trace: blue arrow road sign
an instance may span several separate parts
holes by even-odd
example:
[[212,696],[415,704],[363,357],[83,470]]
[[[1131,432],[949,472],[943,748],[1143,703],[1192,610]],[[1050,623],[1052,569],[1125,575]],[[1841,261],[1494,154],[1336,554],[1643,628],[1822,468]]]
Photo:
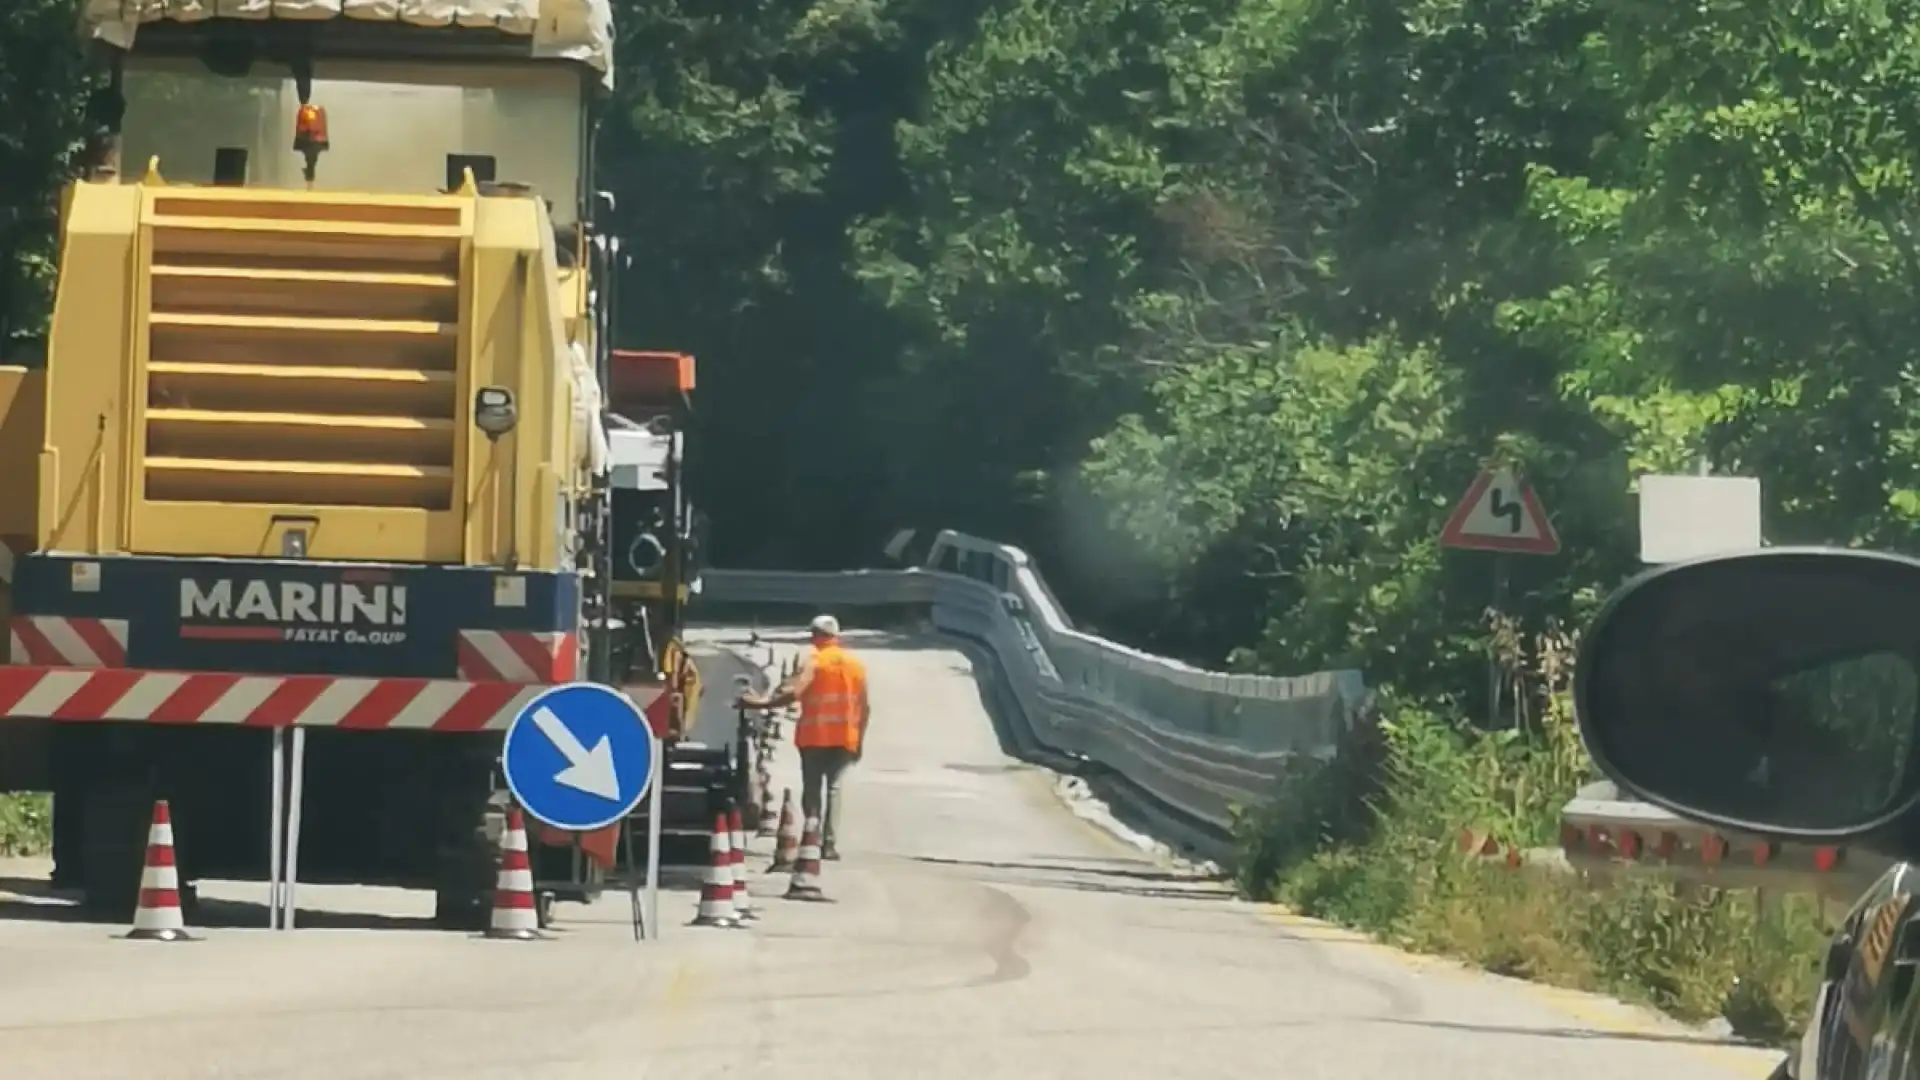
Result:
[[653,781],[660,755],[644,712],[624,693],[596,683],[579,682],[552,687],[524,706],[508,729],[502,756],[503,771],[510,791],[528,814],[551,827],[575,831],[595,830],[624,818],[639,802]]

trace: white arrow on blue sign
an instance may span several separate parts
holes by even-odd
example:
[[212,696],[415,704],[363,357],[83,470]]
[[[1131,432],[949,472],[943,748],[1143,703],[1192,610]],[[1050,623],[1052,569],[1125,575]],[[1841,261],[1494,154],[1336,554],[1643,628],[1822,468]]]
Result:
[[572,831],[592,831],[620,821],[637,806],[654,780],[661,754],[643,710],[621,691],[596,683],[578,682],[553,687],[526,703],[507,731],[501,762],[506,782],[514,797],[530,816],[552,827]]

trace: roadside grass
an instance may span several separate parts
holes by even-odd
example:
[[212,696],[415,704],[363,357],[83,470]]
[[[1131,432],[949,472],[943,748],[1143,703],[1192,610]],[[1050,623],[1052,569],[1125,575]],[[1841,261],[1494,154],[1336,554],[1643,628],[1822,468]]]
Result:
[[20,794],[0,794],[0,858],[42,854],[52,847],[52,801],[49,795],[33,793]]
[[1511,701],[1544,703],[1538,715],[1518,715],[1509,729],[1492,733],[1452,723],[1431,711],[1386,697],[1378,727],[1330,765],[1303,765],[1282,799],[1240,819],[1240,884],[1244,891],[1417,952],[1452,956],[1494,972],[1645,1003],[1692,1023],[1723,1016],[1741,1036],[1779,1042],[1797,1035],[1806,1022],[1830,930],[1817,900],[1702,888],[1641,875],[1602,886],[1581,874],[1522,869],[1464,856],[1457,847],[1462,827],[1489,831],[1498,841],[1526,847],[1557,847],[1559,808],[1595,774],[1576,733],[1566,693],[1571,642],[1553,633],[1523,644],[1508,632]]

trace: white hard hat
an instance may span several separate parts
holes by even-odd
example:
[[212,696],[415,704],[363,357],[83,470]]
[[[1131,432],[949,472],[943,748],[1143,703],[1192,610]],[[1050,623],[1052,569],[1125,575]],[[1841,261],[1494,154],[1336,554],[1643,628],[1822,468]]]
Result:
[[810,630],[814,633],[826,636],[836,637],[840,635],[840,625],[835,617],[831,615],[822,614],[814,618],[810,624]]

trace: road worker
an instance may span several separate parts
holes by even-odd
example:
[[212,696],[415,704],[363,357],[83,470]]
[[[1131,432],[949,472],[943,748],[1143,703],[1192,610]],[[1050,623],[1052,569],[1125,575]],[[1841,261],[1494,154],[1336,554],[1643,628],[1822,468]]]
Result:
[[865,667],[842,646],[839,623],[832,615],[819,615],[809,624],[813,650],[789,679],[766,695],[740,694],[736,704],[743,708],[774,708],[798,701],[801,714],[793,737],[802,765],[802,807],[805,817],[822,821],[822,858],[838,860],[837,841],[841,822],[842,782],[846,769],[861,756],[870,713]]

